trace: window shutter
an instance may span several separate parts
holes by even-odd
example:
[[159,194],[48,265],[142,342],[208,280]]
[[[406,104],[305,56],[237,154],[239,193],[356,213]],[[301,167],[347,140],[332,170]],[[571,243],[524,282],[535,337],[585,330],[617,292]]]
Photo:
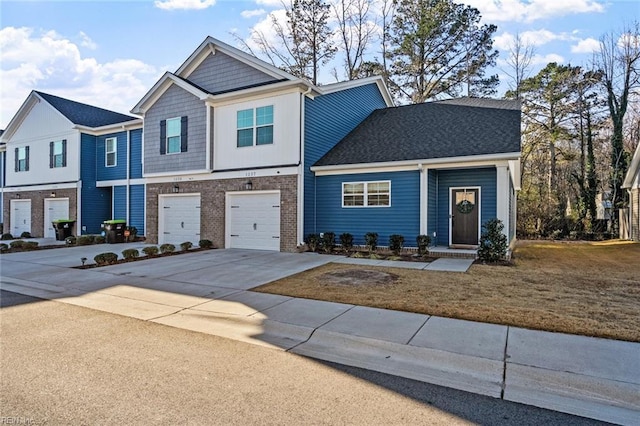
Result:
[[52,168],[54,167],[54,142],[50,142],[49,147],[49,167]]
[[165,156],[166,152],[166,120],[161,120],[160,123],[160,154]]
[[29,146],[26,146],[25,149],[25,155],[26,161],[25,171],[29,171]]
[[15,151],[14,160],[15,166],[15,170],[13,171],[18,172],[19,170],[19,149],[17,148],[15,148],[14,153]]
[[183,116],[182,118],[181,116],[181,152],[187,152],[187,148],[188,126],[188,118],[187,116]]
[[64,140],[62,142],[62,167],[66,167],[67,163],[67,142],[68,141]]

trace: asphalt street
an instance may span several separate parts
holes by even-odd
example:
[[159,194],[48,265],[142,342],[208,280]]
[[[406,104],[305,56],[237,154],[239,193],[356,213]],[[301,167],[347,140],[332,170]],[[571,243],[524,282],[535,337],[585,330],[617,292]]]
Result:
[[600,422],[370,371],[311,359],[289,353],[53,301],[47,301],[3,291],[0,295],[0,359],[1,365],[0,424],[187,424],[199,425],[232,424],[339,424],[430,425],[447,424],[524,425],[596,425]]

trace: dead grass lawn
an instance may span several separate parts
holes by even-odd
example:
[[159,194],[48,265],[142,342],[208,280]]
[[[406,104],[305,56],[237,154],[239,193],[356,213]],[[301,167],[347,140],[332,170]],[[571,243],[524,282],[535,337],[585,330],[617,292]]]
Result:
[[[598,242],[549,242],[531,241],[518,243],[512,266],[494,266],[474,264],[467,273],[455,273],[336,264],[330,264],[259,287],[254,291],[389,309],[543,330],[640,342],[640,244],[620,241]],[[372,275],[361,270],[387,272],[396,275],[395,281],[375,283],[366,279]],[[352,282],[330,282],[324,274],[341,271],[341,275],[358,275],[365,278]]]

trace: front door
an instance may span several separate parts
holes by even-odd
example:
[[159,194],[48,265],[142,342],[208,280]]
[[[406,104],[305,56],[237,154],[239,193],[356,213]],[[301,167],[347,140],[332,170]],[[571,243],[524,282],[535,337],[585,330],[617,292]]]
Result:
[[468,189],[453,189],[451,193],[451,245],[478,245],[479,241],[479,202],[479,189]]

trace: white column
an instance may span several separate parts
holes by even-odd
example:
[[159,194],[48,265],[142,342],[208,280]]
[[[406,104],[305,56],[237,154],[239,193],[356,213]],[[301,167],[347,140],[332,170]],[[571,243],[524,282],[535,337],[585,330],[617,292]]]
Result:
[[496,190],[496,213],[497,219],[501,220],[504,225],[504,229],[503,233],[508,237],[510,233],[509,226],[510,226],[509,209],[509,200],[510,196],[509,191],[509,171],[507,166],[496,166],[497,175]]

